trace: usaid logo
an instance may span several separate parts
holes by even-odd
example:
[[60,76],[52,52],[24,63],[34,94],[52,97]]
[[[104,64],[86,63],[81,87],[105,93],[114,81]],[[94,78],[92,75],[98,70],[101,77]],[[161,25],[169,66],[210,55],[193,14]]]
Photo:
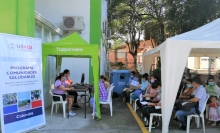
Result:
[[8,47],[10,48],[8,49],[15,50],[27,51],[31,51],[32,50],[32,46],[30,45],[26,45],[13,43],[9,43]]

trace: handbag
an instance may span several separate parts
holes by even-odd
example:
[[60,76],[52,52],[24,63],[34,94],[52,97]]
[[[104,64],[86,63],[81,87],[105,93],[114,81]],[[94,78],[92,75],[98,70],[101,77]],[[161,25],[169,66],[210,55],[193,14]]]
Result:
[[188,102],[183,100],[178,102],[177,101],[176,106],[178,110],[190,111],[192,108],[196,107],[197,103],[198,102]]
[[139,97],[142,92],[142,90],[141,89],[136,89],[133,93],[135,96]]

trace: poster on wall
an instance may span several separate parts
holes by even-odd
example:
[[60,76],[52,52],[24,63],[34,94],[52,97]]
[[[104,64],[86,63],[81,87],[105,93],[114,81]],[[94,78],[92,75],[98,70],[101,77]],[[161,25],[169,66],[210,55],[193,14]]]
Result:
[[41,40],[33,38],[4,34],[0,34],[0,65],[1,67],[0,72],[1,78],[0,82],[1,86],[0,96],[1,102],[0,101],[1,113],[1,127],[3,133],[11,133],[18,132],[18,133],[30,130],[42,126],[46,124],[45,119],[43,92],[42,75],[42,55]]

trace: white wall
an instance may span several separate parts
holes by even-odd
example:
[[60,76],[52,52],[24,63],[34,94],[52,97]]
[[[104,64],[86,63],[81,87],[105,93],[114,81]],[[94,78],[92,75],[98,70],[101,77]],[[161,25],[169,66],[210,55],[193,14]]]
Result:
[[[107,58],[106,47],[103,45],[106,40],[105,39],[105,33],[102,33],[103,37],[103,41],[101,38],[100,53],[100,57],[101,55],[100,60],[100,73],[101,75],[105,75],[105,73],[107,70]],[[108,22],[107,17],[107,0],[102,0],[102,7],[101,11],[102,9],[101,20],[101,28],[103,32],[103,22]],[[106,26],[106,29],[108,29],[108,26]],[[108,25],[108,23],[105,24]]]
[[[54,25],[62,29],[62,26],[63,16],[82,16],[83,18],[83,22],[85,26],[85,29],[80,33],[81,37],[89,43],[90,41],[90,0],[35,0],[35,10],[39,13],[47,20]],[[85,82],[88,82],[89,72],[89,59],[75,58],[64,58],[62,61],[61,69],[61,73],[64,69],[69,69],[71,72],[70,78],[76,83],[76,82],[80,82],[82,73],[85,73],[86,79],[85,77]],[[47,93],[45,93],[45,97],[48,97]],[[45,99],[46,103],[49,99]],[[54,39],[58,39],[55,36]],[[56,73],[56,70],[52,72]]]
[[[63,70],[68,69],[70,70],[70,79],[74,80],[73,81],[73,83],[80,83],[81,81],[81,77],[82,73],[85,73],[85,81],[83,82],[88,83],[89,83],[89,69],[87,69],[89,65],[89,59],[87,58],[75,58],[73,63],[69,62],[71,59],[72,58],[63,58],[62,60],[62,64],[66,64],[61,66],[61,72],[63,72]],[[86,65],[81,65],[84,64]]]
[[85,25],[85,29],[82,31],[81,35],[88,43],[90,40],[89,36],[90,37],[89,33],[90,27],[90,0],[35,0],[35,10],[39,13],[51,23],[56,26],[60,28],[62,28],[62,24],[63,16],[81,16],[83,17],[83,21]]

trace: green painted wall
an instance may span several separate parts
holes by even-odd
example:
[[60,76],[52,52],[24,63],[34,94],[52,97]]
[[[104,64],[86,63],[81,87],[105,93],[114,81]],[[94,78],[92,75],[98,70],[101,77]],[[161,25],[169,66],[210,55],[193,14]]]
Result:
[[1,33],[5,33],[19,35],[25,36],[34,37],[35,25],[35,11],[34,0],[0,0],[0,21],[1,19],[0,26],[0,31]]
[[[102,0],[90,0],[90,44],[99,44],[100,47],[101,39],[102,34],[101,31],[101,20]],[[90,59],[89,76],[90,74],[89,81],[91,84],[93,81],[93,75],[92,70],[91,61]]]

